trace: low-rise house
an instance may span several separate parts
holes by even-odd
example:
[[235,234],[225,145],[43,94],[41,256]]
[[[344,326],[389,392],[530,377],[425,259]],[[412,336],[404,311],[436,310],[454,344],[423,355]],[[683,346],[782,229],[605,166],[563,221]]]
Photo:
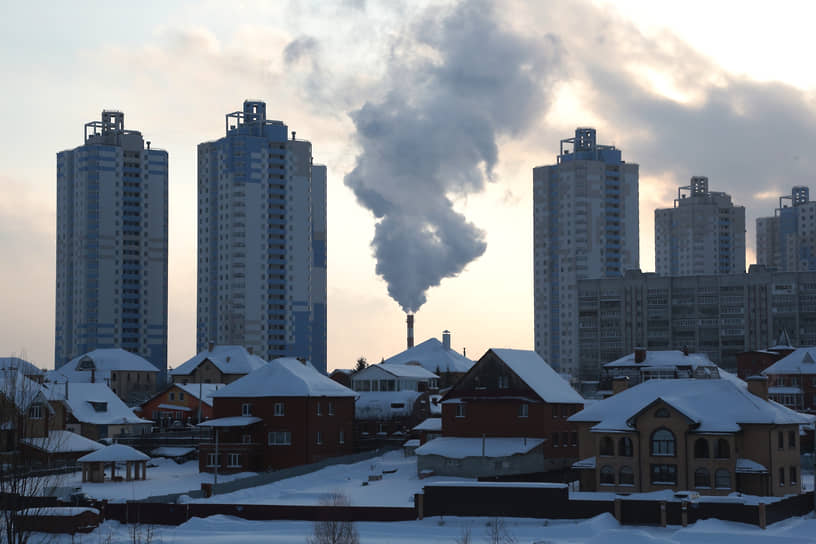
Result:
[[717,379],[721,377],[719,367],[709,359],[705,353],[689,353],[687,349],[658,351],[644,348],[636,348],[634,352],[602,366],[599,389],[603,391],[611,391],[614,378],[626,377],[630,387],[652,379],[680,379],[685,378],[708,379]]
[[39,383],[26,377],[22,369],[16,366],[10,366],[0,371],[0,452],[9,452],[17,450],[21,439],[28,438],[46,437],[49,430],[55,428],[54,412],[49,405],[45,390]]
[[581,471],[581,489],[586,491],[647,492],[666,489],[695,491],[702,494],[724,495],[737,491],[754,495],[783,495],[801,492],[799,441],[799,425],[810,422],[813,418],[797,413],[768,399],[766,378],[754,377],[744,387],[730,380],[697,380],[693,379],[651,380],[592,404],[569,419],[578,426],[580,460],[572,466]]
[[225,384],[190,384],[172,383],[143,403],[138,409],[138,415],[146,419],[151,419],[158,427],[165,428],[181,424],[196,424],[213,417],[212,394]]
[[47,374],[46,380],[52,383],[62,383],[66,382],[77,383],[103,384],[109,387],[123,402],[134,406],[148,398],[154,393],[158,386],[159,369],[142,357],[119,348],[97,349],[75,358]]
[[352,369],[334,369],[329,375],[330,378],[340,384],[346,387],[351,387],[351,376],[356,372]]
[[382,364],[403,364],[416,363],[439,377],[439,388],[445,388],[450,387],[459,379],[467,373],[474,364],[472,360],[451,349],[451,334],[447,330],[443,332],[442,342],[435,338],[431,338],[415,346],[409,348],[385,360]]
[[11,356],[13,357],[0,357],[0,371],[18,370],[27,378],[37,383],[42,384],[45,376],[45,372],[32,363],[21,358]]
[[793,352],[796,348],[792,346],[787,332],[783,330],[774,345],[763,350],[752,350],[738,353],[736,356],[738,377],[744,380],[752,376],[761,375],[762,372],[782,358]]
[[761,372],[769,378],[769,392],[770,398],[794,410],[810,413],[816,413],[816,347],[804,348],[794,350]]
[[229,384],[266,365],[266,361],[242,346],[232,345],[216,345],[211,342],[206,349],[200,352],[176,368],[169,371],[173,383],[187,384],[196,383]]
[[55,427],[76,433],[92,440],[97,440],[124,435],[141,434],[150,431],[153,422],[139,418],[105,383],[87,383],[65,382],[47,386],[46,395],[56,418]]
[[442,422],[441,417],[430,417],[413,427],[412,431],[418,434],[419,446],[429,441],[442,436]]
[[46,466],[55,466],[75,463],[79,457],[103,448],[103,444],[67,430],[50,430],[46,436],[26,438],[20,440],[21,449],[25,455],[38,459],[39,463]]
[[431,471],[437,474],[471,477],[481,477],[547,473],[567,469],[578,457],[577,428],[566,419],[583,408],[583,398],[534,351],[495,348],[490,350],[442,397],[442,437],[427,442],[416,450],[419,473]]
[[310,363],[291,358],[279,358],[213,393],[214,407],[214,418],[199,425],[214,429],[213,441],[199,447],[199,465],[201,471],[235,472],[277,469],[316,462],[325,458],[353,453],[353,430],[355,393],[317,371]]

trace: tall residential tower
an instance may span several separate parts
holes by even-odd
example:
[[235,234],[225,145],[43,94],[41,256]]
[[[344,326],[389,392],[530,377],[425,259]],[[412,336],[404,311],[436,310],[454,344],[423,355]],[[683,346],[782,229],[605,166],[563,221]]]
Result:
[[[802,186],[794,186],[790,195],[779,197],[779,205],[773,217],[757,218],[756,228],[757,263],[773,267],[780,271],[816,271],[816,202],[809,200],[809,188]],[[788,205],[782,201],[789,201]]]
[[534,209],[534,290],[535,350],[552,366],[577,378],[580,373],[578,347],[578,325],[579,319],[577,281],[584,278],[620,277],[625,270],[638,268],[639,258],[638,219],[638,165],[625,163],[621,157],[621,151],[612,146],[596,144],[596,131],[591,128],[577,128],[574,138],[562,140],[556,165],[533,168]]
[[203,350],[209,343],[243,345],[265,359],[287,356],[306,358],[319,370],[326,372],[326,168],[313,165],[311,142],[296,139],[294,130],[289,140],[287,126],[280,121],[267,120],[265,102],[246,100],[242,111],[226,114],[226,137],[198,145],[198,278],[197,339],[198,351]]
[[85,124],[84,145],[57,154],[57,245],[55,363],[57,368],[76,356],[100,348],[120,347],[147,359],[163,372],[166,368],[167,346],[168,194],[168,155],[166,151],[151,149],[150,142],[145,142],[140,132],[124,129],[124,113],[116,111],[102,111],[101,120]]
[[659,275],[677,276],[745,273],[745,207],[732,204],[731,196],[725,193],[709,191],[708,177],[696,176],[691,178],[690,185],[679,188],[673,208],[655,210],[655,270]]

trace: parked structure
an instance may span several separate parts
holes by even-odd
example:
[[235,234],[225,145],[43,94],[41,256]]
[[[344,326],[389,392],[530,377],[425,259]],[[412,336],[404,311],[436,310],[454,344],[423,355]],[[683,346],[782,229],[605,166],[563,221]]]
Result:
[[583,408],[583,398],[533,351],[494,348],[487,351],[463,378],[442,397],[442,437],[427,442],[416,450],[419,472],[431,471],[437,474],[471,477],[540,473],[568,468],[578,455],[576,427],[567,421],[568,417]]
[[620,277],[626,270],[637,268],[639,263],[638,165],[623,161],[620,150],[613,146],[596,144],[596,129],[577,127],[574,138],[562,140],[556,165],[533,168],[534,225],[534,283],[535,351],[556,369],[575,377],[579,375],[578,326],[578,279]]
[[386,359],[383,363],[387,365],[396,364],[407,364],[416,363],[439,377],[439,387],[443,389],[451,386],[475,365],[473,361],[455,351],[451,347],[451,332],[444,330],[442,336],[442,342],[435,338],[431,338]]
[[816,347],[795,349],[761,372],[763,376],[767,376],[769,380],[769,392],[770,398],[791,409],[816,415]]
[[[776,268],[780,271],[816,271],[816,209],[816,202],[809,200],[809,187],[794,186],[790,195],[779,197],[779,207],[775,209],[773,217],[757,218],[756,229],[757,263]],[[782,201],[788,201],[787,205]]]
[[[147,462],[150,457],[131,447],[121,444],[113,444],[86,455],[78,459],[82,467],[82,482],[89,482],[102,483],[105,478],[105,467],[110,465],[111,473],[110,479],[115,481],[124,479],[126,481],[146,479]],[[116,477],[116,464],[124,464],[125,468],[124,476]]]
[[233,472],[275,469],[316,462],[324,458],[353,453],[352,435],[355,393],[323,375],[310,364],[291,358],[279,358],[214,393],[214,419],[199,424],[214,429],[213,441],[199,448],[199,465],[201,471]]
[[138,411],[142,418],[151,419],[158,427],[165,428],[183,424],[196,424],[213,417],[213,402],[212,395],[225,384],[197,383],[183,384],[175,383],[169,385],[141,405]]
[[107,385],[118,396],[129,405],[136,405],[148,398],[156,391],[159,383],[159,369],[142,357],[119,348],[112,349],[98,349],[74,358],[58,369],[47,373],[47,380],[52,383],[72,382],[77,383],[99,383]]
[[655,270],[659,275],[672,276],[704,275],[745,273],[745,207],[732,204],[731,196],[725,193],[709,191],[708,178],[704,176],[693,176],[688,186],[679,187],[673,208],[655,209]]
[[57,203],[55,369],[81,354],[100,348],[120,347],[145,358],[162,372],[166,370],[167,342],[168,190],[168,155],[166,151],[153,149],[138,131],[124,129],[123,112],[104,110],[99,121],[86,123],[84,145],[57,154]]
[[651,351],[680,349],[685,345],[690,352],[703,353],[713,362],[726,371],[736,372],[736,354],[749,350],[763,349],[773,343],[781,331],[789,331],[794,345],[816,345],[816,272],[777,272],[753,264],[747,274],[676,277],[663,277],[656,274],[630,270],[623,278],[587,279],[578,281],[578,320],[576,324],[581,365],[581,380],[597,380],[601,361],[611,361],[634,351],[634,347],[644,347]]
[[604,390],[611,390],[613,380],[623,377],[627,379],[628,388],[651,379],[667,379],[690,378],[702,379],[721,378],[719,369],[705,354],[691,353],[687,350],[650,351],[645,348],[639,347],[632,353],[611,362],[603,364],[601,373],[599,389]]
[[252,347],[248,350],[242,346],[227,345],[223,346],[210,342],[206,349],[201,351],[178,367],[169,372],[173,383],[188,384],[200,383],[211,384],[229,384],[264,366],[266,361],[253,353]]
[[769,401],[767,378],[754,377],[745,388],[728,380],[651,380],[591,405],[568,419],[578,425],[581,460],[572,466],[581,471],[581,489],[586,491],[645,492],[667,489],[696,491],[702,494],[724,495],[737,491],[748,494],[781,496],[801,492],[799,440],[799,426],[814,419]]
[[264,359],[288,356],[309,359],[322,372],[326,373],[326,167],[313,165],[311,142],[288,137],[288,127],[280,121],[267,120],[265,102],[246,100],[241,111],[226,114],[226,135],[219,140],[200,144],[198,148],[198,268],[197,347],[202,350],[210,343],[248,346]]

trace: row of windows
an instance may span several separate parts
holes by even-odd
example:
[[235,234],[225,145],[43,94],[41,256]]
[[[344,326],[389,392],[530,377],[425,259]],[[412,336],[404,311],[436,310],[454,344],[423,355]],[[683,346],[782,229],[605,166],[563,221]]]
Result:
[[[276,402],[274,405],[274,416],[285,416],[285,402]],[[252,416],[252,403],[242,403],[242,416]],[[331,416],[335,415],[335,406],[333,401],[327,401],[327,415]],[[316,416],[323,416],[323,404],[318,401],[316,405]],[[181,394],[180,400],[183,400],[183,392]],[[170,399],[173,400],[172,393]]]

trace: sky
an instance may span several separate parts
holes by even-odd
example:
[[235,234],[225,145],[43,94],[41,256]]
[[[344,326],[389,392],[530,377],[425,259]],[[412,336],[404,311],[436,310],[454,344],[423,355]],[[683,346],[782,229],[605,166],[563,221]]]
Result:
[[816,6],[807,2],[704,2],[592,1],[560,2],[423,0],[378,2],[363,0],[250,2],[1,2],[0,7],[0,67],[4,76],[0,115],[7,127],[0,135],[0,285],[0,355],[21,355],[43,368],[53,367],[56,235],[56,152],[81,145],[84,123],[99,119],[102,108],[123,110],[127,129],[140,130],[153,147],[168,150],[170,163],[169,367],[178,366],[195,352],[196,202],[196,144],[223,136],[225,114],[239,109],[246,98],[266,100],[268,114],[312,142],[315,161],[328,167],[328,368],[349,368],[360,355],[375,363],[405,348],[405,309],[415,309],[417,342],[451,330],[453,347],[476,359],[491,347],[533,348],[532,167],[554,163],[560,139],[571,137],[578,126],[594,126],[600,143],[619,146],[626,161],[640,164],[640,260],[643,271],[654,270],[654,208],[670,207],[678,189],[694,175],[709,175],[711,190],[726,192],[746,208],[748,263],[754,263],[754,219],[772,214],[778,199],[794,185],[811,185],[816,168],[816,80],[809,37]]

